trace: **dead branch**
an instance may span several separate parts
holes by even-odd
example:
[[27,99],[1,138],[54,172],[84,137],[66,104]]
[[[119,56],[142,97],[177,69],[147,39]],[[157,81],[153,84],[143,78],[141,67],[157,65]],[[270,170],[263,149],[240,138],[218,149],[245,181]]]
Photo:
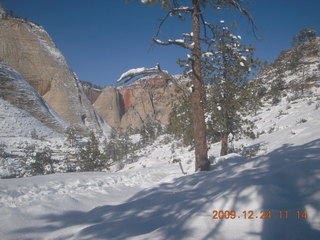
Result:
[[235,0],[229,0],[229,3],[236,8],[243,14],[248,17],[249,23],[251,24],[253,33],[256,38],[258,39],[258,37],[256,33],[257,26],[255,25],[255,21],[253,17],[249,11],[248,11],[244,8]]

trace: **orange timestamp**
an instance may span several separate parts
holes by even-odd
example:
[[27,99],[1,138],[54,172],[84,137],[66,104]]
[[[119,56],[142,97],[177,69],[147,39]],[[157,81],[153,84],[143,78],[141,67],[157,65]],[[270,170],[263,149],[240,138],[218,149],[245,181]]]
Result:
[[225,210],[215,210],[213,211],[212,212],[212,219],[270,219],[274,217],[276,217],[280,219],[288,219],[289,217],[293,217],[299,219],[306,219],[307,217],[307,211],[305,210],[300,211],[300,210],[295,211],[281,210],[278,211],[264,210],[259,211],[247,210],[241,212]]

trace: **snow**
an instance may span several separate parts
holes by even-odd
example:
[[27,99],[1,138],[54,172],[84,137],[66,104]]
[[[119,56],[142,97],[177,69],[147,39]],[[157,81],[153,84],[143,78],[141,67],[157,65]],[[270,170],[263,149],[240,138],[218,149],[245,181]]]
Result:
[[238,38],[238,37],[230,33],[230,37],[234,39],[235,40],[239,39]]
[[177,8],[173,8],[173,10],[178,11],[189,11],[192,9],[190,7],[186,6],[180,6]]
[[[318,126],[320,118],[320,108],[316,108],[318,91],[310,98],[299,99],[289,104],[284,98],[278,106],[266,106],[251,118],[257,123],[257,131],[261,133],[260,137],[254,140],[243,138],[234,143],[235,149],[243,145],[246,150],[258,145],[260,149],[255,157],[246,158],[236,153],[217,158],[220,144],[212,144],[208,153],[213,163],[211,171],[194,173],[193,152],[176,141],[172,141],[165,135],[161,137],[153,144],[138,152],[139,160],[114,173],[78,173],[58,174],[18,179],[2,179],[0,186],[0,239],[180,239],[236,239],[281,239],[320,239],[320,212],[318,207],[320,200],[320,130]],[[212,219],[214,211],[236,211],[237,219]],[[296,211],[306,211],[308,215],[308,219],[298,219]],[[273,218],[259,219],[262,215],[261,211],[271,211]],[[244,219],[244,212],[254,211],[254,219]],[[280,219],[279,211],[288,211],[288,219]],[[183,175],[178,164],[179,160],[187,175]],[[304,118],[308,121],[299,121]]]
[[209,51],[208,52],[204,52],[202,55],[205,57],[210,57],[214,56],[213,52]]
[[181,43],[185,43],[185,40],[183,39],[176,39],[175,42]]
[[247,61],[247,58],[245,56],[241,56],[241,59],[245,61]]
[[159,44],[166,44],[164,42],[158,39],[154,38],[154,41]]

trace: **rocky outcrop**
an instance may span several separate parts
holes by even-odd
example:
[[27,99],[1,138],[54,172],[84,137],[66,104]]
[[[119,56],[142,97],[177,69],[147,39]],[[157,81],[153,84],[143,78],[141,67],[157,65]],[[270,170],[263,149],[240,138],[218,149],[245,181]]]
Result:
[[99,114],[106,120],[108,124],[114,128],[124,130],[129,128],[138,129],[142,127],[147,121],[156,121],[166,126],[169,122],[169,115],[172,109],[172,105],[176,99],[176,87],[173,83],[168,83],[160,77],[151,77],[139,80],[127,86],[115,88],[116,87],[107,87],[103,89],[103,91],[94,104],[94,107]]
[[[49,128],[59,133],[63,133],[68,125],[64,120],[60,118],[56,112],[50,107],[27,81],[17,72],[13,69],[6,65],[0,62],[0,98],[6,101],[17,108],[25,111]],[[29,126],[15,126],[18,127],[26,128]]]
[[0,60],[9,65],[21,73],[24,77],[56,112],[64,119],[84,131],[90,130],[101,131],[107,127],[102,119],[98,116],[93,108],[91,103],[85,94],[82,86],[76,76],[71,70],[60,52],[55,46],[47,32],[41,27],[33,23],[17,18],[4,18],[0,20]]

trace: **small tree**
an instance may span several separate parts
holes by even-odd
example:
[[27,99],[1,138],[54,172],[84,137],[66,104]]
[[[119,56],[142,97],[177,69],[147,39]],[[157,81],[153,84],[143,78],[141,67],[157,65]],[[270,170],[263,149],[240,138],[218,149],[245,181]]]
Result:
[[304,43],[307,41],[309,41],[314,40],[317,36],[317,34],[315,30],[311,28],[305,28],[301,30],[300,30],[299,34],[295,35],[292,40],[292,43],[295,47]]
[[284,79],[285,78],[283,66],[279,66],[276,70],[276,77],[271,83],[271,87],[269,93],[269,94],[271,98],[271,103],[274,105],[278,104],[280,101],[282,94],[283,90],[284,90],[287,88],[286,83]]
[[101,170],[104,166],[103,161],[101,161],[101,153],[99,149],[99,143],[95,136],[93,132],[91,132],[89,136],[89,140],[86,144],[85,146],[80,149],[79,156],[81,171],[90,171]]
[[67,140],[72,147],[75,147],[77,144],[77,132],[75,128],[71,126],[67,128],[65,132],[66,136],[67,136]]
[[39,140],[40,138],[36,130],[37,129],[32,129],[32,131],[30,133],[32,139]]

